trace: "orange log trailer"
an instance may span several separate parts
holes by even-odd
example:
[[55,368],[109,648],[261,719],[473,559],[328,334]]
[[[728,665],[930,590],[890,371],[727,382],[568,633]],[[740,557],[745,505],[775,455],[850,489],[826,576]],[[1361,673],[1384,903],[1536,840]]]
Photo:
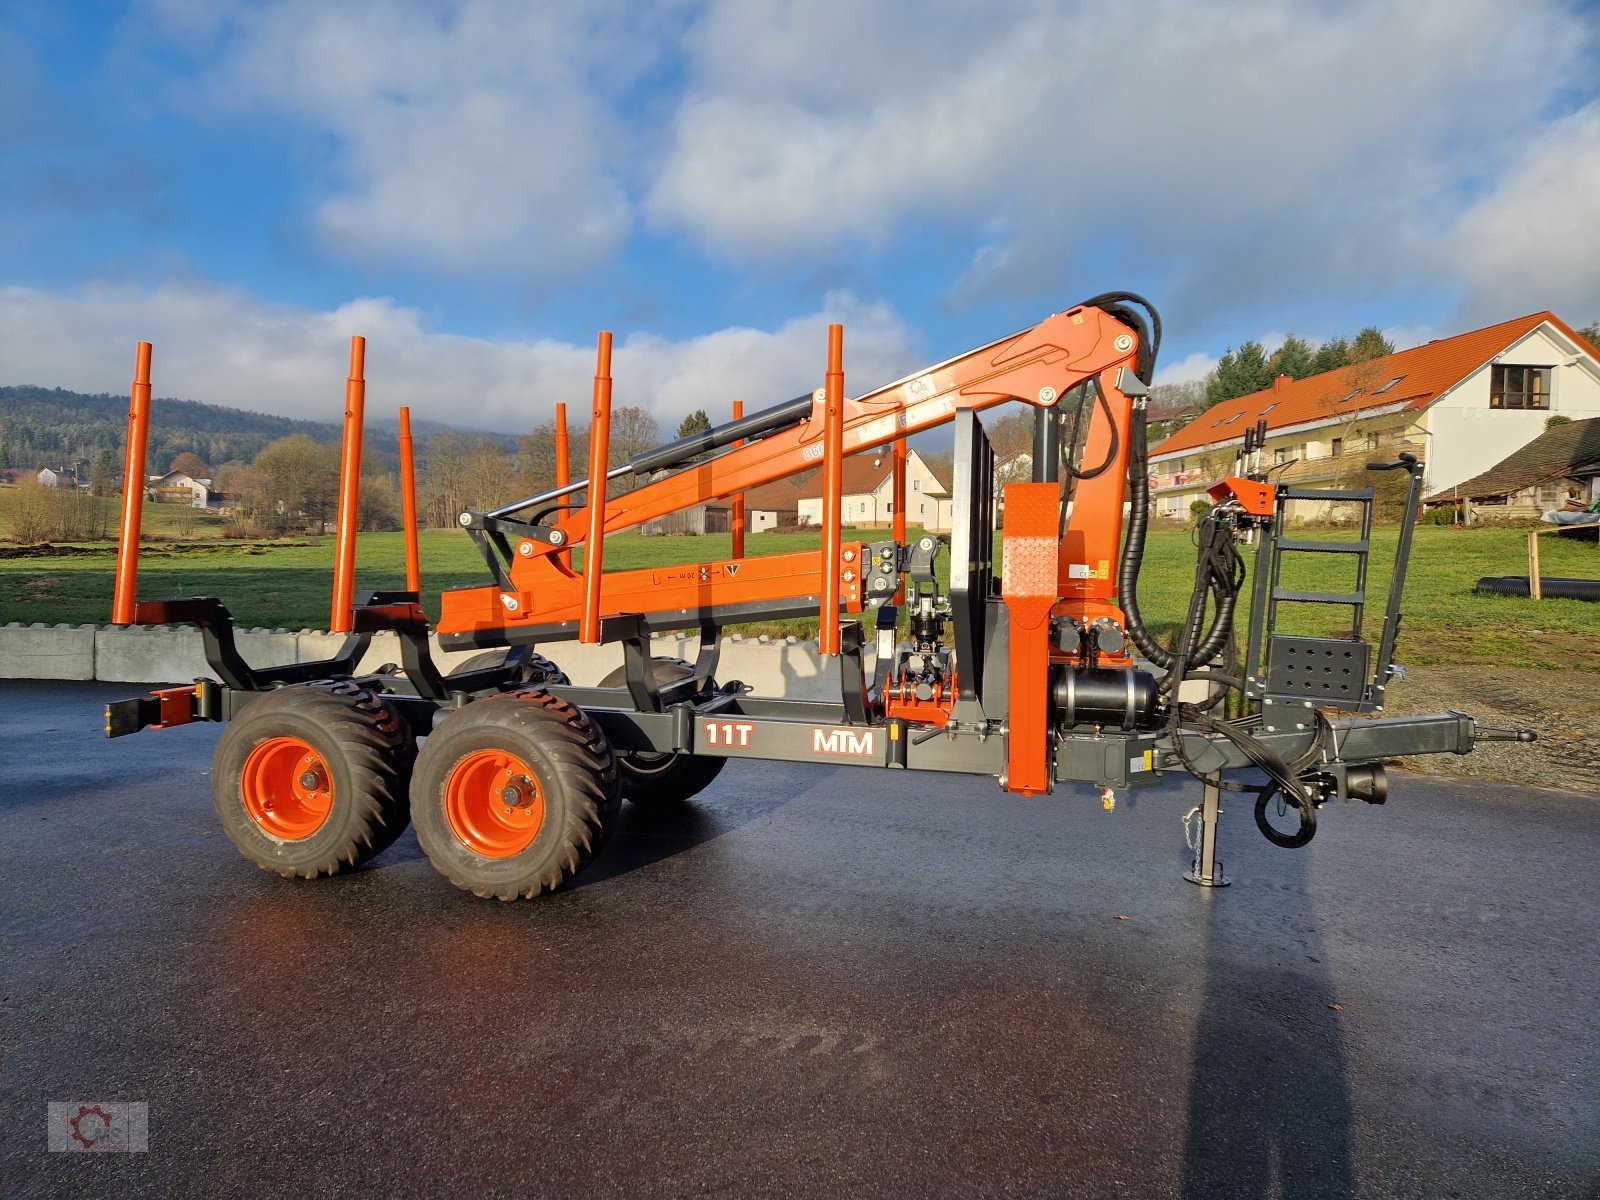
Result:
[[[1533,740],[1529,731],[1481,729],[1469,716],[1379,717],[1391,678],[1405,568],[1423,477],[1410,456],[1368,468],[1406,472],[1408,499],[1378,647],[1362,637],[1373,487],[1320,492],[1271,482],[1260,468],[1261,429],[1246,433],[1236,473],[1211,490],[1217,502],[1201,522],[1192,600],[1174,639],[1163,642],[1144,623],[1137,597],[1149,512],[1145,407],[1161,330],[1153,306],[1131,293],[1107,293],[1023,331],[865,393],[845,392],[842,329],[830,327],[826,370],[816,391],[608,466],[611,335],[599,338],[586,478],[567,479],[565,408],[558,414],[558,486],[494,511],[459,514],[489,568],[485,585],[447,591],[431,627],[414,591],[371,595],[353,607],[346,646],[326,662],[255,670],[238,654],[227,609],[215,598],[137,604],[137,620],[199,623],[214,677],[108,706],[109,736],[197,720],[226,720],[212,775],[222,827],[248,859],[280,875],[313,878],[352,868],[384,849],[410,821],[433,864],[460,887],[490,898],[532,897],[563,885],[597,855],[622,803],[676,806],[709,786],[730,760],[748,758],[992,776],[1008,791],[1043,797],[1073,783],[1097,786],[1104,802],[1183,770],[1205,782],[1188,878],[1207,887],[1228,882],[1214,851],[1221,790],[1248,792],[1262,833],[1280,846],[1306,845],[1328,800],[1385,801],[1384,758],[1425,753],[1467,753],[1482,739]],[[821,550],[606,572],[604,536],[815,468],[824,479]],[[748,621],[819,614],[823,700],[765,694],[717,674],[723,631]],[[905,531],[905,439],[945,425],[954,426],[953,514],[949,534]],[[894,537],[884,542],[847,541],[840,514],[844,458],[872,451],[894,455]],[[1032,481],[999,486],[980,412],[1019,401],[1034,408]],[[1364,514],[1360,539],[1327,543],[1288,536],[1283,506],[1301,498],[1340,503]],[[1300,553],[1354,557],[1355,590],[1307,594],[1280,586],[1283,558]],[[571,640],[621,643],[624,666],[597,686],[574,686],[550,657]],[[1350,613],[1350,630],[1327,638],[1279,634],[1279,608],[1307,602]],[[372,632],[400,633],[402,671],[355,673]],[[652,631],[698,629],[697,661],[652,659]],[[432,661],[432,637],[442,649],[482,652],[449,676]],[[856,616],[875,609],[873,656]],[[136,580],[126,540],[119,579]]]

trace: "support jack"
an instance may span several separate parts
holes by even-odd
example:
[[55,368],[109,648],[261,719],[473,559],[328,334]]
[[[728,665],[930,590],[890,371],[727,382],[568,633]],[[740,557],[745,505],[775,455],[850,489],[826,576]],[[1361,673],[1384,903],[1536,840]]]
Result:
[[1216,857],[1216,838],[1220,813],[1220,797],[1219,776],[1212,774],[1203,779],[1203,798],[1200,810],[1201,832],[1193,846],[1194,856],[1190,870],[1183,877],[1200,887],[1219,888],[1228,886],[1232,882],[1225,874],[1223,865]]

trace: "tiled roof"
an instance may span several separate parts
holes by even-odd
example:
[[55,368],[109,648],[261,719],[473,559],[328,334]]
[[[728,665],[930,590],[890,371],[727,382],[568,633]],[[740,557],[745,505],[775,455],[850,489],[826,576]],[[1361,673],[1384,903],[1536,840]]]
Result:
[[[746,511],[796,511],[802,490],[790,479],[781,479],[744,492]],[[728,497],[707,502],[706,508],[727,509],[731,507],[731,501]]]
[[[841,494],[845,496],[871,494],[888,481],[894,467],[890,446],[883,446],[844,458]],[[913,448],[908,453],[908,468],[914,463],[918,463],[931,474],[943,493],[948,494],[951,488],[950,472],[936,467]],[[807,499],[816,499],[822,497],[823,471],[819,466],[800,489],[800,496]]]
[[1433,342],[1377,359],[1298,380],[1279,377],[1272,388],[1217,404],[1150,450],[1152,457],[1238,440],[1264,416],[1270,431],[1399,404],[1404,412],[1424,408],[1504,349],[1547,321],[1581,346],[1588,346],[1578,334],[1548,310]]
[[[893,468],[892,456],[887,446],[845,457],[842,463],[842,495],[872,494],[888,478]],[[800,489],[800,496],[809,499],[822,497],[824,470],[819,466],[812,476]]]
[[1483,473],[1429,497],[1428,501],[1443,501],[1459,496],[1474,500],[1510,495],[1573,474],[1580,468],[1600,469],[1600,417],[1566,423],[1548,430]]

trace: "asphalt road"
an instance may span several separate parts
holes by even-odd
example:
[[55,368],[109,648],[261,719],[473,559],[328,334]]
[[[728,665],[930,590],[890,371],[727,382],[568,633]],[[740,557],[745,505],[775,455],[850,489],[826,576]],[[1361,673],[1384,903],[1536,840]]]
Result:
[[[599,864],[563,895],[512,905],[474,900],[434,873],[410,834],[364,872],[322,883],[281,882],[244,862],[214,826],[207,776],[215,726],[102,740],[99,705],[138,687],[0,682],[0,1004],[0,1195],[289,1195],[750,1196],[1507,1197],[1600,1195],[1600,892],[1600,796],[1398,777],[1388,806],[1328,809],[1307,851],[1272,849],[1242,807],[1223,818],[1222,850],[1234,887],[1211,893],[1186,884],[1180,818],[1199,788],[1175,782],[1106,814],[1090,791],[1023,801],[977,779],[736,763],[684,818],[664,822],[631,810]],[[148,1102],[148,1154],[47,1153],[46,1102],[97,1099]]]

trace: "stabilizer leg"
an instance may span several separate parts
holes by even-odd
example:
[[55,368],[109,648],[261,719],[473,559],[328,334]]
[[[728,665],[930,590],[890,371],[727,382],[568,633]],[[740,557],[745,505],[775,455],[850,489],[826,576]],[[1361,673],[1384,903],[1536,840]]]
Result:
[[[1216,838],[1220,813],[1220,789],[1217,775],[1213,774],[1203,778],[1203,802],[1196,811],[1200,819],[1199,837],[1190,841],[1194,856],[1190,870],[1184,875],[1190,882],[1203,887],[1226,887],[1231,882],[1225,875],[1222,863],[1216,859]],[[1195,811],[1185,817],[1186,834]]]

